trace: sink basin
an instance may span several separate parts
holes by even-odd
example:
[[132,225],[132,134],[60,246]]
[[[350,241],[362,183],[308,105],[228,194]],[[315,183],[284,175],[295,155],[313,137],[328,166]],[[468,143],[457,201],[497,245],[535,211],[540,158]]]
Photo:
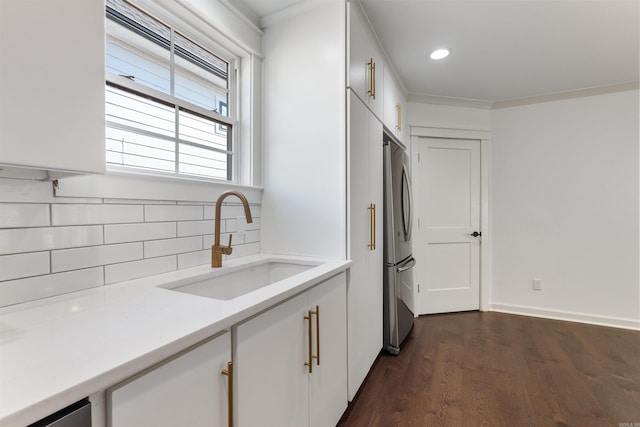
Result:
[[253,265],[237,269],[196,282],[171,288],[175,291],[221,300],[230,300],[262,288],[301,273],[315,267],[315,264],[305,264],[280,261],[266,261],[261,264]]

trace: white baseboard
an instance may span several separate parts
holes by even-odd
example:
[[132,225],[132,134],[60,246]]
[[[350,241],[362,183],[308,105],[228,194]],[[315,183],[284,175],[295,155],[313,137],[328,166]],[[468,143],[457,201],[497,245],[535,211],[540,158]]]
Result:
[[610,317],[593,315],[582,313],[544,309],[533,307],[496,303],[490,304],[490,311],[529,316],[582,323],[633,330],[640,330],[640,320],[624,318]]

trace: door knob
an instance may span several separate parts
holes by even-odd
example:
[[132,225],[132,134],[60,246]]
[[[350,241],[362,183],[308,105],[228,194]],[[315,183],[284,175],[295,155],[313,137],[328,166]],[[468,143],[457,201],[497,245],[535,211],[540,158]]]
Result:
[[475,231],[471,234],[470,235],[470,236],[477,237],[481,236],[483,234],[480,232]]

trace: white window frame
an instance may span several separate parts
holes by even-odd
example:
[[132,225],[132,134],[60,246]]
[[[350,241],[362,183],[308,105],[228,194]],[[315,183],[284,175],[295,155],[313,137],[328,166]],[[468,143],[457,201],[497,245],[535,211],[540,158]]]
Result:
[[[242,153],[239,135],[240,122],[237,118],[239,95],[239,89],[238,80],[240,57],[224,47],[207,37],[203,37],[192,26],[172,15],[172,11],[161,8],[155,3],[143,0],[126,0],[132,5],[171,28],[172,33],[177,32],[210,51],[228,63],[228,70],[227,81],[228,87],[227,106],[228,116],[224,116],[216,111],[211,111],[128,78],[109,72],[105,72],[105,81],[107,85],[111,85],[138,94],[147,95],[165,103],[187,110],[226,124],[231,126],[231,144],[230,155],[231,161],[227,163],[227,168],[231,168],[231,176],[228,180],[195,175],[167,172],[124,165],[106,164],[107,172],[126,173],[137,175],[162,176],[170,178],[209,182],[239,184],[241,157]],[[170,74],[174,73],[174,65],[173,60],[170,64]],[[144,130],[139,132],[144,135]]]

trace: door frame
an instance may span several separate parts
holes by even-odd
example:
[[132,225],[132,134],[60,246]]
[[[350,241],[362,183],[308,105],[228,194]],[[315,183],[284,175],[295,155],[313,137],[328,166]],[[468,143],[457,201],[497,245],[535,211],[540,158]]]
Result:
[[[482,233],[482,238],[480,248],[479,306],[481,311],[491,311],[491,246],[489,181],[491,160],[491,135],[489,131],[463,129],[411,126],[410,131],[412,148],[418,145],[421,138],[435,138],[448,139],[475,140],[480,142],[480,226]],[[412,169],[417,168],[417,157],[413,154],[415,150],[411,149],[411,161]],[[418,301],[417,288],[414,286],[414,301]],[[418,190],[414,181],[414,193]],[[417,228],[417,222],[412,225]]]

